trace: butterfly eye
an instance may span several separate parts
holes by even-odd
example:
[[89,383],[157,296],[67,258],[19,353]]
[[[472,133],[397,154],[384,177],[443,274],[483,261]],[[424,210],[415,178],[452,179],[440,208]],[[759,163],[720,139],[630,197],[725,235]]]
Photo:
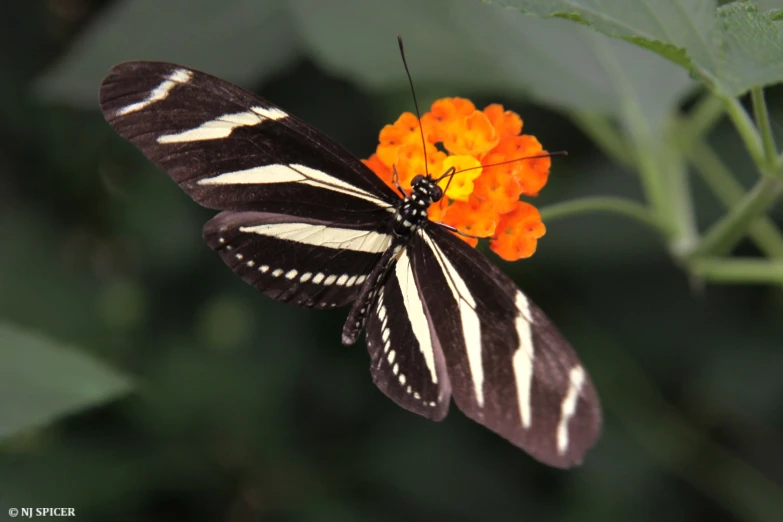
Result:
[[430,195],[434,203],[442,199],[443,195],[443,192],[439,185],[433,183]]
[[424,179],[424,176],[422,175],[416,175],[413,179],[411,183],[411,185],[412,187],[417,185],[421,183]]

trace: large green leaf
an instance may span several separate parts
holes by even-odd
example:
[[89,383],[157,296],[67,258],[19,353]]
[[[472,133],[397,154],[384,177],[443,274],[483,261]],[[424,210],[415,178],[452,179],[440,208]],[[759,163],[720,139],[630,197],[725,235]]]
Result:
[[159,60],[185,64],[243,84],[274,74],[297,54],[296,31],[287,12],[285,3],[278,0],[177,0],[162,2],[155,0],[128,0],[111,3],[78,38],[67,55],[45,74],[38,86],[40,95],[55,100],[67,99],[84,106],[96,106],[98,86],[110,67],[122,61],[137,60]]
[[752,87],[780,82],[783,78],[783,24],[775,19],[779,16],[779,12],[760,13],[756,8],[747,4],[734,3],[721,7],[718,11],[718,28],[716,36],[719,40],[718,47],[721,51],[718,55],[723,61],[718,72],[718,80],[723,84],[724,93],[738,95]]
[[[116,61],[133,58],[152,58],[183,62],[243,84],[250,78],[261,79],[273,69],[270,54],[281,60],[293,57],[292,49],[304,49],[325,68],[373,89],[407,88],[406,80],[397,51],[395,33],[403,33],[416,83],[439,95],[473,95],[480,92],[505,93],[513,97],[524,91],[540,102],[560,108],[595,111],[617,116],[626,114],[629,92],[638,102],[638,108],[654,129],[664,120],[691,85],[686,73],[662,58],[623,41],[608,38],[564,20],[545,20],[522,16],[473,0],[404,0],[389,2],[382,0],[289,0],[275,3],[279,8],[270,12],[269,2],[223,1],[217,19],[214,10],[193,8],[181,2],[167,3],[167,9],[157,9],[147,0],[126,0],[95,22],[65,59],[40,81],[44,91],[63,100],[94,103],[96,88],[106,69]],[[288,30],[283,50],[268,44],[266,26],[273,11]],[[611,70],[620,69],[624,78],[621,83]],[[252,25],[248,20],[256,20],[258,31],[245,31]],[[237,31],[226,31],[234,18]],[[142,29],[146,37],[140,42],[137,36]]]
[[783,26],[778,21],[781,12],[772,9],[779,7],[770,1],[763,2],[762,10],[749,2],[735,2],[717,8],[714,0],[488,0],[536,16],[565,18],[582,23],[604,34],[631,42],[651,50],[687,69],[719,94],[730,96],[740,95],[752,87],[776,83],[783,80]]
[[46,338],[0,323],[0,440],[54,420],[66,414],[108,401],[128,392],[132,388],[128,379],[84,354]]
[[[640,109],[653,127],[657,127],[691,86],[686,74],[659,57],[621,41],[608,39],[589,30],[561,20],[544,20],[516,15],[473,1],[431,0],[427,2],[408,0],[397,2],[350,0],[329,3],[328,10],[318,0],[291,0],[301,7],[297,11],[301,33],[320,60],[366,84],[380,86],[393,83],[403,87],[405,81],[394,44],[377,35],[393,34],[403,26],[409,60],[417,83],[447,82],[453,90],[441,94],[465,94],[489,87],[493,92],[526,93],[543,104],[574,110],[587,110],[622,116],[626,111],[626,91],[630,90],[641,102]],[[370,23],[346,25],[343,21],[353,16]],[[625,79],[621,84],[612,70],[617,66],[622,70]],[[607,51],[612,57],[607,63]]]
[[[770,11],[783,9],[783,0],[754,0],[754,4],[756,5],[760,12]],[[779,13],[775,18],[779,18]]]

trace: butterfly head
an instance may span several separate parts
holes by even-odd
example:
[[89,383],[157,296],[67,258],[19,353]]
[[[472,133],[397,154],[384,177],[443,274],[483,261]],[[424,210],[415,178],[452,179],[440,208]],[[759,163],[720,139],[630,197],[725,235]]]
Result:
[[424,200],[429,199],[431,203],[439,201],[443,196],[443,192],[436,180],[432,179],[430,176],[416,175],[411,182],[412,196],[415,195]]
[[407,236],[428,220],[427,213],[427,209],[429,205],[442,199],[443,195],[443,191],[436,181],[430,176],[418,175],[413,178],[411,185],[411,190],[410,194],[406,194],[397,210],[393,222],[393,230],[399,236]]

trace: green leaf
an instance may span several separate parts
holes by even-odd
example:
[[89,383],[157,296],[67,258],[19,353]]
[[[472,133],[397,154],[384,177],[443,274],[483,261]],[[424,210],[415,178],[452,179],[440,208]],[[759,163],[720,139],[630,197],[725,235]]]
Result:
[[773,21],[779,18],[780,13],[761,13],[750,4],[733,3],[722,7],[718,10],[718,23],[721,28],[719,45],[723,51],[720,79],[724,84],[725,94],[738,95],[753,87],[780,82],[783,78],[783,24]]
[[783,0],[753,0],[753,2],[759,10],[760,12],[775,11],[780,11],[783,7]]
[[[270,70],[269,55],[292,58],[291,48],[306,50],[324,69],[373,89],[408,89],[394,35],[402,31],[415,81],[420,91],[448,95],[472,96],[478,92],[504,93],[517,97],[522,91],[542,103],[560,108],[586,110],[619,116],[625,109],[619,86],[608,76],[601,58],[594,49],[595,32],[562,20],[543,20],[520,16],[477,2],[444,0],[387,2],[379,0],[292,0],[277,2],[279,23],[290,29],[283,44],[269,45],[264,30],[248,35],[240,30],[230,34],[225,29],[233,24],[242,29],[249,19],[264,22],[270,17],[267,2],[223,1],[219,19],[211,9],[193,9],[180,3],[171,3],[162,11],[149,0],[130,2],[120,2],[104,17],[98,19],[81,37],[68,56],[40,80],[39,87],[59,100],[97,106],[94,99],[98,83],[110,65],[126,58],[154,58],[186,63],[243,85],[267,77]],[[660,57],[622,41],[606,39],[643,105],[641,110],[655,128],[693,85],[687,74]],[[210,35],[208,50],[198,38],[187,48],[195,32]],[[143,29],[145,37],[141,43],[137,36]]]
[[136,60],[157,60],[175,62],[206,71],[239,84],[244,84],[276,73],[297,55],[296,31],[284,3],[277,0],[226,0],[219,2],[208,0],[190,0],[186,2],[160,2],[156,0],[113,1],[75,41],[70,52],[38,81],[37,90],[40,96],[53,100],[67,99],[84,106],[97,106],[97,87],[111,66],[123,61]]
[[753,87],[780,82],[783,78],[783,62],[780,58],[783,47],[783,27],[778,22],[782,13],[769,2],[765,2],[762,10],[750,3],[736,2],[716,8],[715,2],[707,0],[674,0],[664,1],[642,0],[490,0],[490,2],[508,6],[527,14],[543,17],[557,17],[579,22],[609,36],[625,40],[648,49],[687,69],[717,93],[726,96],[738,96]]
[[49,423],[64,415],[114,399],[128,392],[131,388],[130,380],[80,352],[39,335],[26,332],[10,325],[0,323],[0,439]]
[[[537,101],[558,108],[587,110],[620,116],[625,112],[624,85],[620,85],[608,72],[603,53],[596,50],[594,40],[601,37],[630,82],[628,87],[642,103],[641,110],[652,126],[657,128],[692,85],[686,74],[664,60],[625,42],[609,39],[563,20],[540,20],[530,17],[519,16],[479,3],[432,0],[425,2],[368,2],[364,0],[345,0],[329,3],[328,10],[313,0],[296,0],[309,8],[298,10],[303,38],[318,44],[311,46],[323,62],[363,83],[376,87],[394,83],[401,88],[406,88],[396,47],[377,35],[393,34],[407,24],[404,35],[413,76],[418,85],[437,82],[446,84],[448,91],[440,90],[441,95],[469,95],[471,91],[508,92],[511,96],[523,91]],[[370,23],[359,30],[343,22],[352,16]],[[344,34],[344,38],[333,38],[336,33]]]

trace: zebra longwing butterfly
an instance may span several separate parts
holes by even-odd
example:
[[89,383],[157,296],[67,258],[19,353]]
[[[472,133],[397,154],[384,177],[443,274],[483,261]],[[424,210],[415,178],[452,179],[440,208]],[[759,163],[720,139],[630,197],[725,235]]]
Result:
[[203,227],[204,240],[240,278],[275,300],[323,310],[354,303],[343,330],[343,342],[350,346],[365,329],[373,382],[399,406],[437,422],[446,416],[451,397],[467,416],[497,433],[544,463],[561,468],[579,464],[600,433],[601,412],[595,388],[571,347],[544,314],[498,268],[440,224],[428,220],[425,208],[443,195],[430,174],[415,177],[411,192],[403,200],[365,165],[328,137],[267,101],[216,77],[174,64],[154,62],[128,62],[115,66],[101,84],[101,108],[110,125],[170,176],[197,203],[220,212]]

